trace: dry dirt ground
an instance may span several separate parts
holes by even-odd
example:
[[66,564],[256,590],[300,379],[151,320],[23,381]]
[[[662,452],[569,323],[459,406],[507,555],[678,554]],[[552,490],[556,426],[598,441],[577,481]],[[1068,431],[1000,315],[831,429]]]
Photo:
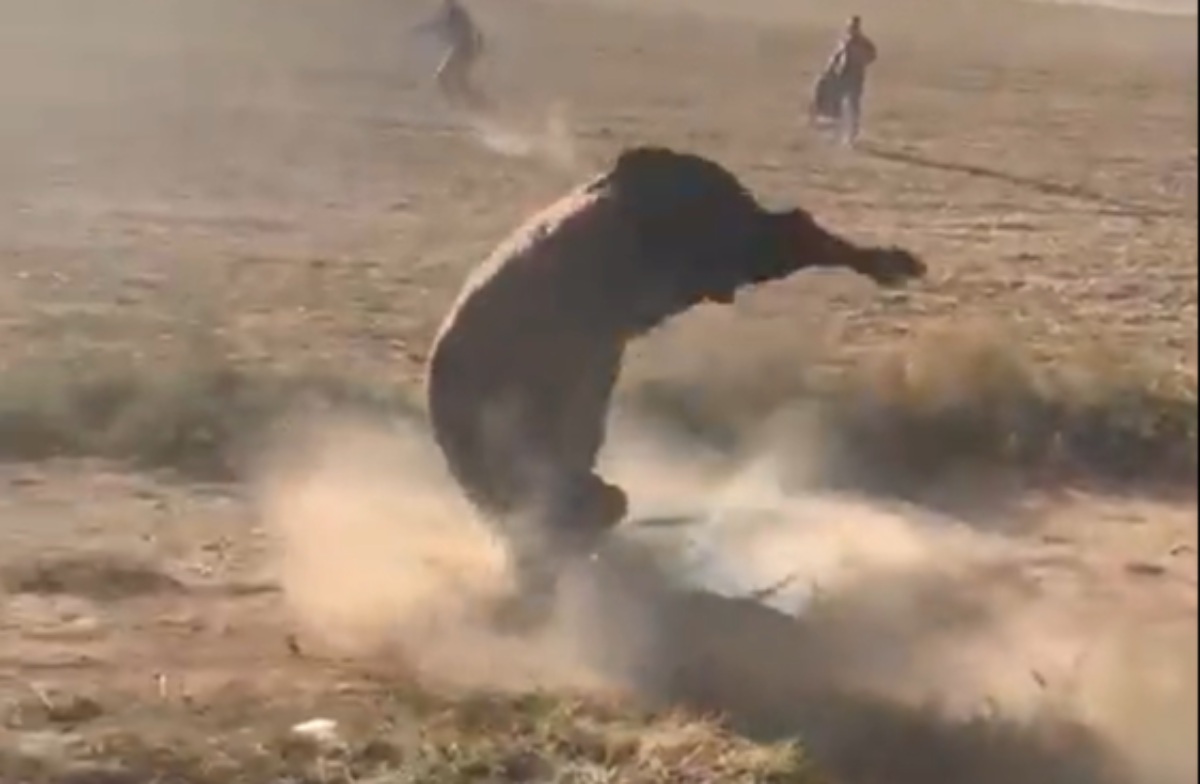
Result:
[[[435,53],[405,31],[429,11],[425,4],[359,0],[0,1],[0,385],[47,357],[71,369],[113,362],[164,363],[207,351],[252,367],[308,373],[412,393],[434,328],[465,273],[520,217],[629,143],[659,142],[709,153],[735,169],[773,205],[796,201],[858,239],[906,244],[929,259],[933,279],[907,292],[883,294],[846,275],[810,274],[748,295],[733,308],[698,311],[639,345],[625,383],[674,376],[698,385],[789,366],[841,366],[922,336],[984,331],[1055,367],[1102,354],[1193,385],[1197,363],[1196,37],[1195,18],[996,0],[860,3],[882,57],[871,79],[863,146],[845,151],[804,126],[802,107],[844,13],[836,4],[774,0],[668,2],[500,0],[477,5],[493,43],[479,76],[499,106],[496,123],[470,129],[441,106],[428,81]],[[774,515],[808,515],[813,525],[787,543],[756,533],[731,549],[746,580],[782,576],[796,561],[836,606],[822,654],[788,648],[789,632],[688,607],[689,623],[630,654],[635,621],[615,635],[627,660],[667,662],[687,651],[692,682],[667,688],[661,674],[616,677],[571,655],[442,632],[421,665],[467,689],[646,690],[642,679],[732,715],[755,740],[799,733],[823,765],[848,782],[999,781],[1183,783],[1196,780],[1196,516],[1193,485],[1173,493],[1031,490],[992,512],[938,523],[931,509],[894,509],[859,500],[770,500]],[[449,761],[437,721],[461,722],[459,703],[412,696],[391,679],[397,664],[335,649],[392,607],[376,537],[378,521],[448,513],[440,495],[425,510],[378,470],[396,456],[348,427],[332,457],[297,478],[271,469],[239,482],[203,483],[97,460],[62,458],[0,466],[0,765],[0,781],[33,781],[51,756],[133,757],[102,738],[124,731],[215,759],[318,714],[420,738],[408,781],[812,781],[761,749],[738,771],[697,765],[687,721],[662,718],[631,756],[591,749],[501,725],[562,765],[553,771]],[[709,484],[679,451],[674,485],[636,444],[614,447],[633,486],[678,498]],[[799,670],[884,703],[796,706]],[[1049,706],[1096,735],[1098,745],[1024,736]],[[991,710],[1006,729],[931,718],[928,699],[974,716]],[[308,551],[280,559],[279,535]]]

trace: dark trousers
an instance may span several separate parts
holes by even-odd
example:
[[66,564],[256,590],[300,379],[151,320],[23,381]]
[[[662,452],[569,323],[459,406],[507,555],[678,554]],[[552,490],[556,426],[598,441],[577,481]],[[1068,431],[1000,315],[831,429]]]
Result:
[[846,79],[842,86],[840,120],[843,142],[854,143],[857,139],[861,130],[862,104],[865,84],[863,80]]

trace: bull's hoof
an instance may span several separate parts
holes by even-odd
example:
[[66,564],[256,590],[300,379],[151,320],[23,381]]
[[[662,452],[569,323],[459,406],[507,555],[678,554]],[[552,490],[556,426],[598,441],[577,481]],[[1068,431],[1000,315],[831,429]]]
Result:
[[554,603],[554,593],[550,591],[530,592],[511,594],[500,599],[490,608],[489,621],[493,628],[502,634],[520,636],[532,634],[546,627],[550,622],[553,615]]
[[518,586],[514,592],[499,599],[492,604],[489,614],[490,620],[494,627],[503,633],[522,635],[535,632],[547,626],[553,618],[560,594],[560,582],[564,575],[580,567],[594,567],[600,560],[600,553],[596,548],[596,540],[588,540],[591,549],[582,548],[568,549],[553,555],[546,555],[543,563],[524,563],[519,568]]

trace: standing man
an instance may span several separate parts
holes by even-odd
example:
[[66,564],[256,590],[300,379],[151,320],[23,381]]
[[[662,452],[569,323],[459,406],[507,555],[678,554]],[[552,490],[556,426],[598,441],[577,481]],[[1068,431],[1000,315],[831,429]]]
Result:
[[840,126],[842,139],[845,143],[852,145],[857,141],[861,126],[862,100],[868,68],[878,57],[877,49],[873,41],[863,33],[861,17],[855,15],[851,19],[818,83],[813,109],[815,114],[837,117]]

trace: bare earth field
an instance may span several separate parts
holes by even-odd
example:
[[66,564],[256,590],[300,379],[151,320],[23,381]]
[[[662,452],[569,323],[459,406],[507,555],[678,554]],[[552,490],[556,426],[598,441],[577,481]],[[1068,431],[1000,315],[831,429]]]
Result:
[[[843,20],[842,7],[808,1],[493,0],[476,4],[492,43],[479,75],[500,109],[493,125],[469,128],[442,107],[428,80],[437,54],[405,31],[432,10],[426,4],[357,0],[0,0],[0,782],[733,782],[1179,784],[1196,781],[1197,529],[1194,468],[1197,347],[1196,18],[1013,0],[867,0],[858,7],[882,54],[870,80],[864,143],[846,151],[803,125],[804,100]],[[386,428],[376,412],[416,398],[427,345],[464,275],[525,214],[633,143],[664,143],[719,158],[774,205],[797,202],[853,238],[911,246],[931,264],[930,281],[886,295],[850,276],[812,273],[683,318],[635,347],[609,458],[642,512],[734,509],[729,525],[713,524],[701,579],[739,594],[792,577],[771,599],[799,616],[792,622],[751,602],[674,595],[649,574],[581,577],[545,639],[501,639],[472,620],[472,601],[504,578],[493,544],[471,524],[410,416]],[[1065,459],[962,467],[944,426],[878,424],[882,414],[950,398],[992,422],[1017,411],[1021,445],[1050,443],[1024,404],[1051,375],[1062,388],[1122,403],[1100,419],[1070,419]],[[887,403],[844,433],[896,434],[857,445],[834,487],[812,422],[725,441],[695,431],[760,427],[820,374],[870,377]],[[240,390],[304,377],[373,399],[371,412],[291,418],[263,439],[287,396]],[[337,720],[340,742],[298,736],[288,728],[316,716]],[[224,445],[253,430],[228,461]],[[748,508],[768,523],[737,523]]]

